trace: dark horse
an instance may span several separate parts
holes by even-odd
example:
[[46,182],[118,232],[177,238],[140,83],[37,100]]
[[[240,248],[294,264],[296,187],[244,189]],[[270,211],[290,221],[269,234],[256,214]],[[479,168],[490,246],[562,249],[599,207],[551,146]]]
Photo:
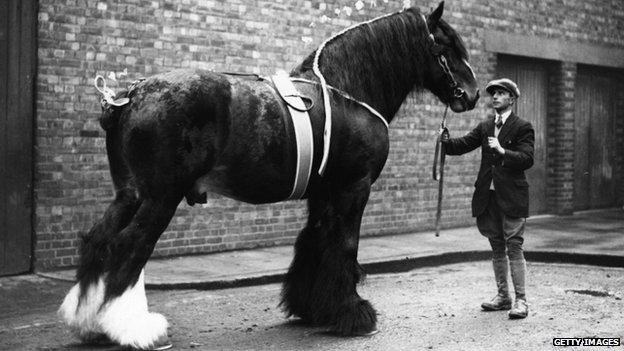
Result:
[[[144,266],[183,198],[191,204],[204,200],[208,191],[255,204],[282,201],[289,196],[294,183],[296,150],[293,145],[293,128],[284,117],[286,105],[269,82],[263,79],[198,70],[183,70],[153,76],[137,83],[117,96],[130,99],[124,106],[105,105],[100,123],[106,132],[106,145],[116,196],[101,219],[83,239],[76,284],[66,296],[59,313],[84,342],[104,337],[122,345],[138,348],[150,348],[167,338],[167,322],[163,316],[148,312],[144,288]],[[370,303],[359,296],[355,288],[363,273],[357,259],[361,219],[373,183],[381,172],[390,150],[386,122],[390,122],[406,97],[413,89],[428,89],[456,113],[473,109],[479,96],[475,76],[467,62],[467,52],[458,34],[441,18],[442,4],[426,18],[417,9],[411,8],[354,26],[327,41],[320,52],[317,66],[329,85],[332,124],[328,163],[322,176],[318,171],[322,159],[325,115],[321,85],[313,70],[315,51],[290,73],[298,90],[315,104],[309,111],[314,141],[312,172],[304,197],[308,203],[308,222],[296,241],[294,258],[285,279],[281,303],[286,313],[313,325],[326,326],[341,336],[366,335],[376,331],[377,313]]]

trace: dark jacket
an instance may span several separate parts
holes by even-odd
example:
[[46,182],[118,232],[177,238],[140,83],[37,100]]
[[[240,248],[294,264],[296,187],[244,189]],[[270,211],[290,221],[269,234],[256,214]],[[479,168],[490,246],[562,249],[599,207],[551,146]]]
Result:
[[488,205],[490,184],[493,179],[497,203],[505,215],[512,217],[528,217],[529,198],[528,184],[524,171],[533,165],[534,143],[534,130],[530,122],[523,120],[513,113],[508,118],[502,128],[498,137],[500,144],[506,151],[503,156],[488,146],[488,136],[494,136],[494,116],[483,121],[475,128],[463,137],[450,139],[445,144],[446,155],[460,155],[471,151],[481,146],[482,155],[480,169],[475,185],[475,190],[472,201],[472,215],[476,217],[483,213]]

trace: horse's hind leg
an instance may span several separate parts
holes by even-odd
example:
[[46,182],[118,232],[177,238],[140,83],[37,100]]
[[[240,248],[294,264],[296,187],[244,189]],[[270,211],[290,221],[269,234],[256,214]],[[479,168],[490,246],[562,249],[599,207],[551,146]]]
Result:
[[174,214],[183,193],[179,185],[163,182],[163,191],[143,191],[144,196],[139,197],[139,192],[130,180],[128,168],[123,164],[118,163],[117,155],[109,150],[111,172],[117,193],[117,197],[109,207],[101,221],[97,223],[84,239],[81,249],[80,266],[77,273],[78,283],[69,292],[59,310],[60,315],[82,341],[91,342],[105,337],[121,345],[136,348],[148,348],[167,337],[167,322],[162,315],[148,313],[144,285],[143,268],[157,241]]
[[151,255],[158,239],[165,229],[173,216],[182,197],[181,193],[177,195],[173,195],[156,199],[148,198],[144,200],[131,222],[119,234],[115,241],[111,244],[109,264],[104,281],[105,289],[104,303],[99,313],[99,321],[103,331],[109,338],[123,346],[128,346],[136,348],[149,348],[167,338],[167,321],[162,315],[148,312],[148,308],[144,288],[144,277],[143,268]]
[[144,275],[143,268],[151,254],[158,239],[169,223],[182,197],[181,191],[179,195],[156,198],[146,198],[142,200],[139,209],[125,228],[109,240],[106,246],[107,254],[101,263],[100,274],[95,281],[88,283],[83,292],[84,296],[76,311],[76,327],[87,331],[93,335],[103,335],[122,346],[140,349],[150,348],[167,339],[167,321],[162,315],[149,312],[144,287]]
[[115,130],[107,132],[107,148],[109,156],[111,173],[116,192],[115,198],[106,210],[103,216],[82,239],[80,246],[80,262],[76,276],[78,283],[68,293],[59,309],[59,314],[82,341],[89,342],[102,339],[102,333],[94,318],[104,299],[104,287],[101,279],[105,266],[105,261],[109,253],[108,244],[132,219],[141,204],[136,187],[131,180],[130,172],[121,157],[120,144]]
[[108,254],[107,242],[129,223],[139,207],[140,202],[133,189],[124,189],[117,192],[116,198],[109,206],[101,220],[94,225],[87,235],[83,236],[81,246],[80,264],[76,275],[78,282],[68,293],[58,311],[59,315],[83,342],[91,342],[102,338],[102,333],[97,324],[92,320],[103,302],[104,296],[104,287],[100,278],[103,274],[105,258]]
[[295,256],[286,277],[282,295],[282,304],[287,312],[317,325],[329,325],[337,334],[346,336],[367,334],[375,331],[377,319],[375,310],[369,302],[357,295],[356,286],[362,275],[362,270],[357,261],[357,254],[361,219],[370,191],[370,180],[366,178],[347,186],[318,194],[309,200],[309,216],[307,225],[300,235],[295,246]]

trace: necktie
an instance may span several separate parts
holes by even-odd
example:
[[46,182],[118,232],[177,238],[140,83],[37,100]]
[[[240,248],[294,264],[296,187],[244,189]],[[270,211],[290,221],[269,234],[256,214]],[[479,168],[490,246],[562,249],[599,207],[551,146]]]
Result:
[[503,124],[502,121],[502,117],[501,115],[497,115],[496,121],[495,126],[496,124],[496,128],[500,129],[501,128]]

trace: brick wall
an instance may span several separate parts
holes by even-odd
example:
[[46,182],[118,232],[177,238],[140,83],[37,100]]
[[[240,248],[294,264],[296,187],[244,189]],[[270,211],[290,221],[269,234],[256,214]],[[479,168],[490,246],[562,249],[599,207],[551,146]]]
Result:
[[570,214],[573,209],[574,184],[575,112],[575,83],[577,71],[577,63],[569,62],[560,62],[551,67],[548,96],[550,104],[548,108],[547,143],[548,157],[547,194],[548,204],[555,214]]
[[614,161],[614,173],[616,176],[616,191],[617,205],[624,210],[624,152],[621,151],[624,150],[624,72],[620,72],[616,77],[618,83],[616,87],[615,110],[616,111],[614,125],[615,146]]
[[[104,136],[97,122],[100,108],[92,81],[96,74],[110,75],[113,71],[118,82],[113,88],[124,87],[136,78],[183,67],[196,67],[225,71],[269,74],[278,69],[290,69],[330,35],[352,24],[401,9],[403,0],[366,0],[360,12],[355,7],[355,1],[302,1],[216,0],[148,1],[40,0],[37,92],[35,253],[37,270],[76,264],[78,236],[89,229],[102,214],[113,195],[104,146]],[[483,50],[483,32],[492,29],[624,48],[624,9],[621,0],[597,1],[572,0],[564,2],[489,0],[446,1],[445,17],[464,37],[481,87],[494,76],[496,55]],[[363,235],[381,235],[432,229],[434,221],[438,185],[430,179],[435,133],[444,107],[428,93],[409,97],[390,128],[391,152],[383,174],[374,187],[363,221]],[[206,205],[192,208],[183,203],[156,247],[155,256],[195,253],[291,243],[307,217],[304,203],[295,201],[269,205],[254,206],[211,195]],[[443,227],[471,225],[470,202],[479,159],[477,152],[448,160],[443,219]],[[553,112],[554,149],[563,152],[552,156],[557,159],[554,177],[565,177],[568,167],[564,146],[568,142],[569,116],[565,111]],[[467,132],[486,114],[488,98],[483,98],[473,112],[451,116],[448,125],[455,137]],[[564,87],[569,82],[573,64],[563,63],[557,83]],[[435,7],[437,1],[412,1],[412,5],[425,9]],[[558,104],[567,104],[571,97],[559,91]],[[567,197],[565,188],[554,188],[555,197]]]

